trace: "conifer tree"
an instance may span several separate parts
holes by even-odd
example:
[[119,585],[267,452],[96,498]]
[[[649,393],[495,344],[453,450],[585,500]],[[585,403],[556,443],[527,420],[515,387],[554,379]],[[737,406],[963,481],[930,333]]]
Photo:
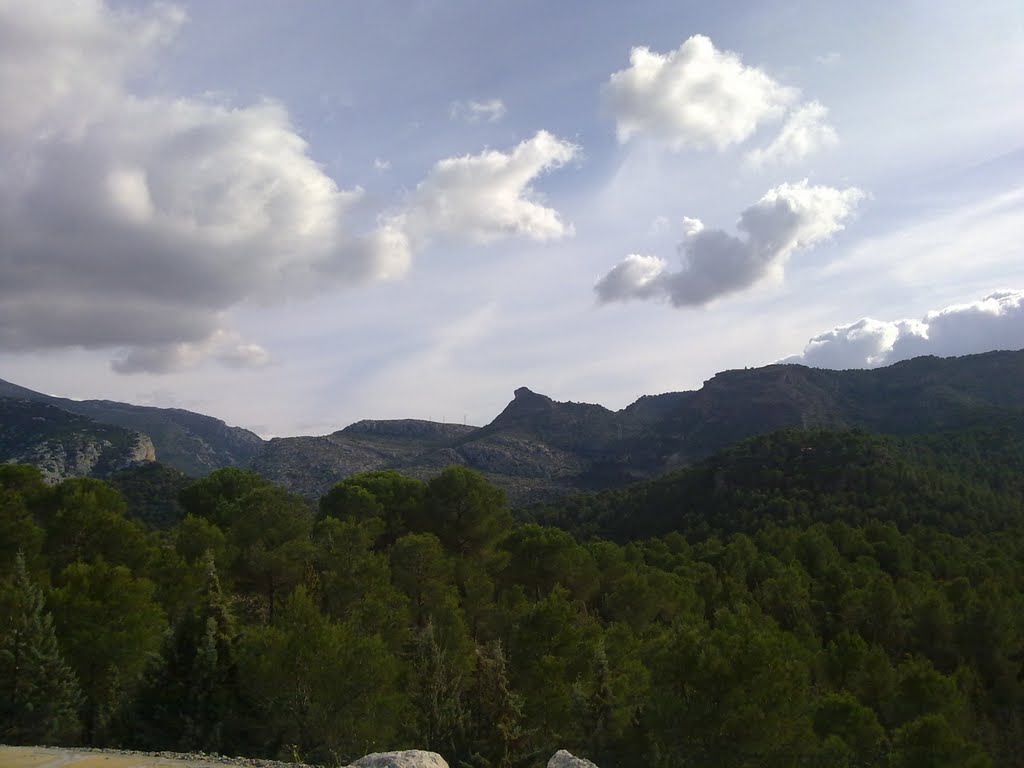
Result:
[[461,699],[461,676],[438,641],[432,621],[428,620],[426,625],[415,638],[412,653],[412,673],[411,700],[417,716],[416,735],[428,750],[444,752],[450,752],[463,726],[464,716]]
[[202,595],[190,613],[180,620],[164,645],[159,666],[151,672],[140,697],[139,722],[135,737],[142,746],[174,746],[186,750],[222,751],[229,741],[230,722],[239,705],[236,657],[237,637],[231,612],[222,590],[212,555],[205,558],[206,580]]
[[483,763],[494,768],[507,768],[515,763],[524,737],[522,699],[512,688],[505,652],[500,642],[496,640],[476,649],[476,665],[472,683],[467,693],[468,747],[476,763]]
[[66,743],[75,739],[80,727],[77,710],[81,701],[81,695],[76,678],[60,653],[51,616],[45,609],[43,591],[30,578],[23,553],[19,551],[16,556],[13,586],[13,609],[0,638],[0,741],[11,743]]

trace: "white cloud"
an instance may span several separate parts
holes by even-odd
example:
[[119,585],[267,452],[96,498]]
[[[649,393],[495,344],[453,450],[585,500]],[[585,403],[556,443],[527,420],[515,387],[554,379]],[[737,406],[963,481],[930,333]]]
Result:
[[493,98],[485,101],[455,101],[450,105],[449,112],[450,119],[460,119],[470,123],[476,123],[481,121],[490,122],[495,122],[501,119],[506,113],[506,108],[502,100],[497,98]]
[[[410,253],[405,235],[384,229],[362,235],[344,225],[361,198],[361,189],[342,190],[313,160],[282,105],[269,101],[235,109],[210,99],[141,97],[129,92],[131,78],[161,51],[184,20],[182,12],[164,4],[140,11],[115,11],[95,2],[0,3],[0,160],[5,168],[0,191],[0,349],[17,350],[69,347],[122,348],[115,370],[172,370],[221,353],[224,312],[245,301],[271,302],[340,284],[398,276],[406,269]],[[220,358],[231,365],[260,357],[251,349]]]
[[374,161],[374,169],[380,172],[389,171],[391,167],[391,163],[388,159],[375,158]]
[[839,189],[823,186],[811,186],[804,180],[795,184],[783,184],[771,190],[741,214],[736,228],[743,234],[737,237],[719,229],[708,229],[697,219],[685,218],[686,238],[678,247],[684,263],[680,271],[672,272],[664,260],[653,256],[631,255],[597,282],[595,290],[601,303],[634,299],[665,298],[675,306],[701,305],[725,295],[746,289],[771,274],[781,277],[785,261],[793,251],[811,247],[843,229],[843,223],[852,213],[864,194],[856,188]]
[[666,292],[665,278],[668,265],[664,259],[655,256],[635,254],[630,254],[598,281],[594,286],[600,302],[604,303],[629,299],[643,299],[661,296]]
[[834,146],[838,143],[838,136],[834,128],[825,121],[828,111],[821,103],[815,101],[800,106],[792,111],[777,137],[765,147],[752,150],[747,155],[747,161],[749,165],[756,168],[773,164],[793,163],[800,160],[819,149]]
[[685,147],[714,147],[720,150],[747,140],[763,122],[779,119],[798,98],[799,90],[781,84],[761,69],[745,65],[737,54],[716,49],[711,40],[703,35],[695,35],[686,40],[678,49],[663,55],[644,47],[634,47],[630,54],[630,67],[613,74],[603,88],[604,102],[615,119],[618,139],[624,143],[635,137],[650,137],[677,151]]
[[993,293],[978,301],[954,305],[929,312],[920,320],[883,321],[866,318],[852,324],[838,327],[810,339],[801,355],[788,358],[785,362],[801,363],[815,367],[839,369],[874,367],[889,364],[923,355],[957,356],[1001,349],[1024,349],[1024,291],[1008,290]]
[[558,239],[573,234],[573,225],[564,222],[557,211],[542,204],[531,184],[540,176],[567,163],[577,156],[579,148],[543,130],[506,153],[495,150],[440,160],[413,192],[406,208],[392,219],[392,225],[418,244],[437,235],[477,243],[486,243],[510,236],[519,236],[538,241]]

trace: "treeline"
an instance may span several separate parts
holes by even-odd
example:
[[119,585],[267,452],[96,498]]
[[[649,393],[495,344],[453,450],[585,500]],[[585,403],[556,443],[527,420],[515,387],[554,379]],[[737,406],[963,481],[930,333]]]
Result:
[[452,764],[488,768],[534,765],[562,747],[611,767],[883,766],[892,768],[1024,765],[1024,537],[1018,479],[984,469],[993,461],[1016,462],[1007,442],[968,440],[907,448],[861,434],[787,432],[738,447],[679,477],[535,511],[533,516],[574,530],[514,520],[500,492],[473,471],[452,467],[426,483],[381,471],[353,477],[335,486],[315,507],[245,471],[224,469],[183,489],[174,508],[185,516],[163,531],[143,526],[113,487],[97,480],[72,480],[50,488],[31,467],[0,466],[0,741],[208,751],[342,764],[371,751],[413,747],[437,750]]

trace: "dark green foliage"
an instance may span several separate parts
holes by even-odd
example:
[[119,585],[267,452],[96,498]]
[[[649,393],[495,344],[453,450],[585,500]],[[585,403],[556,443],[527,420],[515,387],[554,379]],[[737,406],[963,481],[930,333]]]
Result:
[[150,655],[158,650],[166,625],[166,617],[154,601],[155,585],[146,578],[136,578],[125,566],[111,566],[99,557],[94,563],[75,563],[67,567],[60,576],[61,585],[51,596],[58,635],[66,652],[66,656],[81,683],[85,697],[82,713],[87,743],[105,743],[113,719],[133,696]]
[[[36,554],[26,569],[50,583],[58,637],[85,690],[86,737],[98,743],[222,751],[344,764],[366,752],[409,747],[435,748],[457,767],[521,768],[542,763],[559,748],[620,768],[761,768],[959,766],[1013,768],[1024,763],[1024,532],[1020,432],[1009,422],[1006,427],[898,440],[851,432],[784,432],[740,445],[682,473],[628,490],[566,501],[514,526],[500,494],[479,475],[455,468],[424,484],[381,472],[349,478],[321,500],[319,517],[302,501],[239,469],[219,471],[182,492],[183,519],[165,532],[148,534],[125,517],[122,497],[96,481],[74,481],[48,490],[33,472],[0,468],[1,524]],[[171,625],[140,681],[144,657],[155,649],[166,613]],[[18,594],[10,583],[0,594],[5,617]]]
[[415,742],[427,750],[451,754],[465,728],[465,714],[462,701],[463,679],[462,661],[452,649],[443,645],[444,640],[435,630],[432,621],[428,621],[414,636],[410,657],[410,702],[416,718],[412,733]]
[[126,500],[126,516],[142,523],[150,529],[168,529],[179,523],[186,516],[179,500],[180,493],[194,481],[178,469],[156,462],[148,462],[113,473],[108,481]]
[[42,504],[41,518],[45,534],[44,552],[50,563],[51,573],[55,576],[67,566],[79,561],[88,562],[100,557],[111,563],[137,569],[144,567],[151,553],[142,525],[124,518],[125,502],[118,492],[103,481],[87,478],[68,480],[55,487]]
[[[1024,425],[1022,421],[1015,429],[970,431],[959,442],[948,436],[897,439],[857,432],[787,430],[746,441],[694,466],[659,479],[617,491],[575,497],[532,511],[536,521],[563,527],[582,537],[601,536],[621,541],[680,532],[692,539],[743,532],[752,533],[768,525],[805,527],[817,522],[839,520],[854,526],[877,520],[892,522],[904,530],[919,523],[957,534],[991,530],[1018,524],[1024,497],[1024,484],[1016,479],[1024,465]],[[979,441],[987,446],[983,453],[976,449]]]
[[42,591],[29,576],[24,556],[19,552],[16,556],[12,583],[6,588],[5,615],[0,631],[0,742],[19,744],[57,744],[73,742],[79,732],[78,709],[81,696],[75,675],[62,656],[53,627],[52,616],[46,611]]
[[435,534],[450,552],[464,558],[475,558],[483,556],[508,533],[513,520],[506,506],[504,494],[480,475],[463,467],[450,467],[428,482],[421,510],[410,521],[412,529]]
[[286,759],[299,757],[305,761],[345,765],[377,747],[391,743],[400,728],[404,716],[403,699],[397,688],[399,664],[379,636],[365,635],[359,626],[335,622],[322,614],[301,586],[289,598],[272,626],[254,628],[244,635],[240,648],[239,676],[246,696],[254,708],[252,717],[261,741],[272,755]]
[[218,751],[233,745],[241,724],[237,722],[241,705],[237,669],[237,635],[234,619],[222,590],[214,562],[211,555],[205,562],[205,583],[196,603],[176,624],[165,640],[160,656],[155,661],[141,692],[131,740],[139,746],[167,746],[182,750]]
[[519,759],[525,735],[522,698],[513,690],[505,652],[500,641],[493,641],[483,646],[478,646],[475,652],[476,662],[471,681],[465,696],[465,750],[472,755],[475,763],[495,768],[508,768]]

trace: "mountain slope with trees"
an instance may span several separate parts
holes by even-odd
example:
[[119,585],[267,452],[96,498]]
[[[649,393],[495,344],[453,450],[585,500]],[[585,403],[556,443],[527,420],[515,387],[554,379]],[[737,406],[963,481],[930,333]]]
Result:
[[147,408],[106,401],[63,401],[0,381],[0,394],[38,400],[87,417],[149,434],[160,462],[198,478],[221,467],[246,467],[310,499],[316,499],[345,477],[365,471],[390,469],[425,480],[453,463],[476,470],[504,489],[516,506],[561,497],[576,491],[618,487],[688,465],[747,438],[789,428],[861,429],[891,435],[929,434],[995,424],[1024,415],[1024,350],[950,358],[924,357],[873,370],[832,371],[789,364],[723,372],[709,379],[699,391],[645,396],[618,412],[591,404],[557,401],[521,386],[510,404],[484,428],[416,420],[362,421],[326,436],[279,438],[264,443],[254,434],[184,410]]
[[[127,517],[129,506],[116,490],[96,479],[74,479],[49,488],[32,467],[0,466],[0,700],[18,702],[0,713],[0,739],[244,754],[343,764],[370,751],[413,746],[440,751],[452,765],[525,768],[562,747],[607,765],[644,767],[960,766],[1010,768],[1024,762],[1024,441],[1020,421],[919,436],[889,437],[848,430],[787,430],[751,439],[670,476],[621,490],[571,498],[515,517],[498,487],[465,467],[450,467],[424,481],[385,470],[352,475],[312,504],[248,471],[225,468],[180,490],[177,501],[184,516],[162,531]],[[11,664],[22,626],[39,636],[38,685],[25,689]],[[45,702],[60,706],[40,721],[24,719]]]

